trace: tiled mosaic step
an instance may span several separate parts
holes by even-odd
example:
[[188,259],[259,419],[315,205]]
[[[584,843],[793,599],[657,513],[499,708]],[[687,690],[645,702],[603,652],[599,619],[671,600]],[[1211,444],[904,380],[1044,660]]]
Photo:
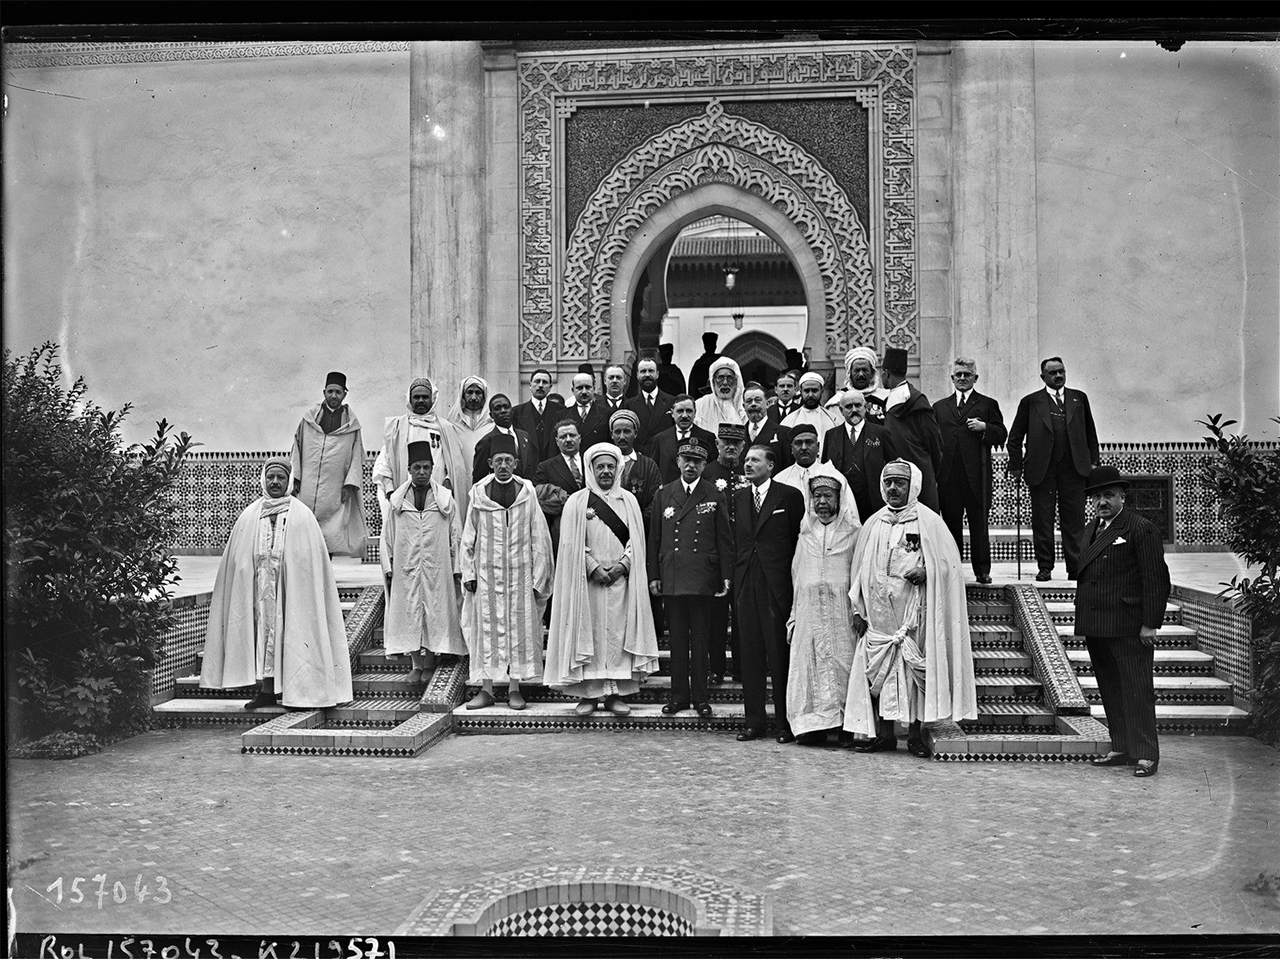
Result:
[[[630,704],[656,704],[660,706],[671,698],[671,676],[664,674],[655,674],[648,677],[641,685],[639,691],[624,698]],[[577,704],[578,698],[561,692],[539,683],[521,683],[521,693],[527,702]],[[743,702],[743,689],[741,683],[727,677],[721,684],[709,684],[710,703]],[[507,702],[508,692],[505,683],[495,683],[493,694],[499,705]],[[468,685],[464,699],[470,699],[480,688],[476,685]],[[766,690],[771,687],[766,681]]]
[[1003,673],[1030,674],[1033,668],[1033,658],[1020,647],[975,647],[972,652],[975,671],[977,675]]
[[[622,718],[600,708],[585,718],[574,713],[574,702],[530,702],[525,710],[515,711],[501,704],[472,711],[461,707],[453,711],[456,732],[461,734],[476,733],[522,733],[570,730],[639,730],[662,731],[685,730],[715,730],[736,731],[744,725],[745,709],[741,703],[713,704],[714,715],[704,720],[692,708],[670,716],[663,715],[659,704],[633,704],[630,715]],[[767,713],[772,717],[772,707],[766,707]]]
[[1033,726],[1038,727],[1053,726],[1056,716],[1053,709],[1039,702],[1001,702],[989,701],[977,703],[978,716],[974,719],[962,721],[961,725],[967,730],[983,728],[1000,728]]
[[161,728],[238,725],[257,725],[273,717],[287,713],[285,708],[278,706],[261,708],[253,711],[245,711],[244,704],[249,697],[243,695],[230,698],[225,696],[176,698],[152,707],[153,724]]
[[1013,625],[1013,609],[1009,603],[976,601],[971,599],[967,604],[968,620],[972,626],[987,623],[1009,625]]
[[240,697],[242,701],[250,698],[258,692],[258,686],[238,688],[217,689],[200,687],[200,674],[192,674],[187,676],[176,678],[174,693],[175,697],[186,698],[219,698]]
[[1035,677],[1027,674],[1000,675],[992,674],[977,674],[975,678],[976,696],[980,705],[986,702],[1000,702],[1039,703],[1042,685]]
[[[1182,648],[1168,649],[1157,648],[1154,652],[1154,671],[1156,675],[1205,675],[1212,676],[1214,672],[1214,657],[1191,648]],[[1078,675],[1092,675],[1093,669],[1089,655],[1082,642],[1080,646],[1068,649],[1067,654]]]
[[413,757],[449,733],[453,727],[451,715],[438,713],[413,713],[393,727],[368,727],[332,726],[328,709],[290,713],[261,725],[242,735],[242,752],[252,754],[348,756],[384,756]]
[[[1231,684],[1215,677],[1193,676],[1164,676],[1158,675],[1153,678],[1157,703],[1180,704],[1231,704],[1233,699]],[[1101,703],[1097,677],[1090,675],[1083,675],[1078,678],[1082,689],[1090,703]]]
[[[1157,703],[1156,708],[1157,729],[1164,733],[1237,734],[1245,731],[1249,718],[1248,712],[1238,707],[1225,704],[1195,704]],[[1091,713],[1096,719],[1105,720],[1105,713],[1100,703],[1091,705]]]
[[330,727],[352,726],[369,727],[394,727],[421,710],[421,705],[418,697],[386,697],[358,698],[350,703],[337,706],[326,711],[326,725]]
[[1058,717],[1047,724],[1022,730],[1008,729],[997,732],[978,732],[966,725],[961,726],[949,721],[926,727],[926,737],[933,752],[932,759],[939,762],[972,761],[1007,761],[1078,762],[1106,754],[1110,748],[1110,739],[1105,727],[1094,718],[1082,717]]
[[423,684],[410,684],[408,680],[410,669],[407,665],[402,671],[372,670],[353,673],[352,680],[353,689],[357,696],[376,694],[384,695],[421,693]]
[[[1074,624],[1075,618],[1075,602],[1059,601],[1052,602],[1046,602],[1052,621],[1056,624]],[[1164,619],[1164,624],[1177,624],[1181,622],[1181,605],[1170,602],[1166,604]]]
[[[1197,643],[1197,631],[1193,628],[1177,624],[1166,623],[1159,628],[1156,640],[1156,650],[1171,650],[1194,649]],[[1085,650],[1085,638],[1074,634],[1074,624],[1058,624],[1057,632],[1068,650]]]
[[969,625],[971,644],[975,652],[983,647],[1021,648],[1023,639],[1021,631],[1016,627],[1009,624],[986,623],[970,621]]

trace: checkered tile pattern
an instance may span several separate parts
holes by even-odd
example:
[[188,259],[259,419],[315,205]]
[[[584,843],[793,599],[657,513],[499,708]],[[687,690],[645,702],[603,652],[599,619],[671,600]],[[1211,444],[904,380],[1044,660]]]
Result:
[[492,936],[692,936],[693,930],[687,921],[656,908],[623,903],[574,903],[538,907],[497,920],[485,935]]
[[1174,587],[1171,600],[1181,605],[1182,624],[1196,629],[1198,650],[1213,655],[1216,675],[1231,682],[1237,705],[1248,708],[1251,703],[1249,693],[1253,685],[1251,642],[1252,626],[1248,618],[1229,603],[1203,591],[1185,587]]
[[196,661],[196,654],[203,647],[208,622],[210,594],[200,596],[180,598],[173,603],[175,618],[173,626],[165,633],[161,655],[153,671],[152,682],[152,703],[162,702],[174,696],[176,679],[190,671]]

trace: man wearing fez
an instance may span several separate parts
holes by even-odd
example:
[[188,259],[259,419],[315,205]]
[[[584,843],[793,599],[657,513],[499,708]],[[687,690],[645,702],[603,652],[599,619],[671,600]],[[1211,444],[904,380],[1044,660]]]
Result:
[[622,458],[618,485],[632,494],[638,502],[647,529],[651,519],[653,501],[662,484],[657,462],[635,450],[635,442],[639,420],[637,414],[629,409],[623,409],[614,413],[609,420],[614,445],[618,447]]
[[639,388],[638,394],[627,401],[625,407],[636,414],[638,426],[634,443],[637,449],[647,452],[651,438],[657,433],[671,425],[671,410],[674,404],[675,396],[662,390],[658,384],[658,363],[651,358],[640,359],[637,369]]
[[828,430],[837,425],[836,418],[820,403],[825,384],[821,375],[815,372],[807,372],[800,377],[800,387],[801,407],[787,416],[781,423],[794,433],[797,426],[806,424],[814,427],[818,441],[817,455],[821,455],[823,441]]
[[678,366],[673,362],[674,348],[673,344],[665,343],[659,345],[658,388],[673,397],[686,393],[687,389],[684,375]]
[[410,479],[392,494],[381,536],[380,562],[388,584],[383,647],[388,655],[410,654],[412,665],[409,682],[417,685],[434,668],[436,654],[466,655],[460,619],[460,584],[459,545],[462,524],[452,493],[433,479],[434,459],[429,442],[415,441],[408,446]]
[[936,514],[940,509],[936,479],[942,456],[941,436],[934,410],[927,397],[906,381],[908,355],[906,350],[887,347],[881,367],[882,382],[889,391],[885,401],[885,427],[899,457],[913,463],[920,469],[922,477],[919,501]]
[[817,429],[812,423],[801,423],[791,429],[791,443],[792,465],[778,472],[773,478],[779,482],[792,486],[801,493],[807,513],[811,493],[809,481],[812,477],[822,475],[836,478],[845,490],[848,485],[843,476],[832,464],[818,461],[819,447]]
[[580,450],[580,437],[576,421],[566,417],[556,425],[555,432],[558,453],[540,463],[534,474],[533,481],[538,502],[548,523],[554,549],[558,549],[560,519],[564,504],[572,493],[585,488],[584,466]]
[[515,476],[516,450],[513,438],[501,434],[492,441],[490,463],[492,474],[472,487],[461,543],[461,566],[463,593],[462,626],[470,658],[470,684],[481,684],[481,689],[466,705],[469,710],[492,706],[494,680],[508,681],[508,706],[519,711],[527,705],[519,690],[521,681],[537,682],[543,673],[543,612],[551,592],[554,570],[550,535],[531,482]]
[[690,371],[688,381],[688,393],[697,400],[710,391],[710,368],[713,362],[720,357],[717,351],[718,334],[709,331],[702,334],[704,353],[696,359]]
[[650,593],[663,598],[670,639],[671,659],[671,698],[661,709],[668,716],[693,706],[701,718],[713,716],[707,687],[708,649],[712,598],[727,596],[732,585],[733,543],[725,500],[712,484],[701,478],[708,452],[695,438],[682,443],[677,455],[680,477],[659,489],[649,533],[647,560]]
[[763,385],[757,382],[748,382],[744,388],[743,405],[746,416],[747,445],[763,444],[769,446],[774,450],[776,463],[779,469],[783,469],[790,464],[790,432],[781,426],[781,417],[776,416],[774,409],[768,405]]
[[1084,637],[1098,685],[1111,738],[1111,752],[1091,762],[1098,766],[1134,765],[1134,777],[1155,776],[1159,760],[1153,678],[1154,647],[1170,591],[1170,579],[1157,526],[1124,506],[1129,483],[1114,466],[1098,466],[1092,470],[1085,488],[1096,514],[1081,539],[1075,607],[1075,634]]
[[528,434],[533,444],[533,463],[523,467],[531,473],[539,463],[555,453],[554,426],[565,416],[563,399],[551,394],[552,378],[547,370],[539,368],[530,376],[531,399],[514,406],[512,419],[513,425]]
[[[720,423],[718,427],[716,461],[708,463],[703,473],[703,479],[713,484],[721,495],[725,497],[731,530],[735,525],[736,491],[750,484],[743,475],[742,456],[746,438],[746,426],[734,423]],[[733,674],[736,680],[741,678],[741,663],[739,649],[739,629],[731,594],[714,601],[712,607],[711,632],[709,640],[709,683],[720,684],[726,674],[726,646],[731,643],[734,666]],[[731,621],[733,626],[731,638],[729,630]]]
[[788,415],[802,408],[798,392],[798,382],[800,374],[797,370],[787,369],[779,375],[775,382],[775,396],[767,400],[771,414],[780,424]]
[[793,594],[791,568],[802,521],[806,510],[804,497],[790,485],[772,481],[774,458],[771,448],[759,445],[749,448],[744,461],[744,474],[750,485],[736,491],[734,598],[741,634],[739,644],[745,703],[745,724],[737,739],[746,742],[766,735],[766,677],[771,677],[777,743],[794,741],[787,715],[788,648],[786,642],[786,624],[791,614]]
[[789,650],[786,710],[792,732],[802,746],[825,744],[829,732],[835,731],[840,746],[848,745],[851,736],[843,730],[844,708],[855,644],[850,597],[852,556],[860,527],[857,513],[849,494],[834,477],[818,476],[810,478],[810,509],[805,515],[791,569],[794,599],[786,633]]
[[291,495],[290,463],[282,457],[267,459],[259,479],[263,496],[246,506],[234,524],[220,562],[210,603],[199,686],[222,689],[260,685],[258,694],[244,705],[247,711],[273,705],[279,700],[288,708],[325,708],[353,700],[347,636],[333,569],[319,524],[307,506]]
[[942,460],[938,478],[941,513],[959,548],[963,553],[963,515],[968,514],[972,568],[979,583],[990,584],[991,559],[988,528],[988,513],[991,505],[993,483],[992,448],[1003,444],[1007,436],[998,402],[974,390],[978,377],[976,361],[968,358],[956,358],[952,378],[956,393],[933,404],[942,439]]
[[689,395],[682,395],[675,398],[672,411],[674,425],[657,433],[651,441],[648,455],[658,464],[663,483],[671,483],[681,474],[677,460],[679,449],[694,439],[707,451],[715,449],[715,435],[695,424],[695,401]]
[[327,374],[323,401],[309,410],[299,423],[290,454],[293,482],[293,494],[311,510],[320,524],[330,556],[337,554],[363,557],[368,532],[361,495],[364,454],[360,421],[345,401],[347,393],[346,378],[340,371]]
[[478,482],[491,471],[488,465],[493,437],[499,433],[515,438],[517,448],[516,475],[526,479],[532,478],[539,463],[531,437],[513,424],[513,408],[506,394],[496,393],[489,399],[489,413],[494,425],[493,429],[478,440],[472,464],[472,483]]
[[1085,483],[1091,469],[1099,464],[1100,448],[1087,394],[1065,387],[1066,370],[1059,356],[1042,360],[1040,376],[1046,387],[1022,398],[1008,435],[1008,470],[1018,483],[1024,476],[1030,493],[1033,548],[1038,568],[1037,581],[1049,581],[1055,562],[1053,527],[1055,500],[1061,529],[1063,554],[1068,579],[1076,579],[1079,560],[1079,541],[1085,525]]
[[598,444],[588,451],[587,488],[571,495],[563,510],[561,544],[557,567],[544,677],[545,685],[579,699],[575,712],[582,717],[593,712],[603,696],[605,709],[622,717],[631,712],[623,697],[636,693],[645,678],[658,670],[659,652],[646,583],[645,529],[638,501],[620,483],[622,451],[611,444]]
[[384,524],[389,496],[408,480],[407,446],[409,442],[426,441],[431,444],[435,462],[433,477],[453,493],[460,515],[465,515],[469,489],[470,461],[464,458],[460,436],[455,425],[433,413],[437,392],[431,381],[424,377],[412,380],[408,393],[409,414],[387,418],[384,426],[383,445],[374,465],[373,478],[379,497]]
[[941,518],[918,500],[922,475],[915,464],[899,459],[886,465],[880,482],[886,506],[864,522],[853,554],[850,596],[854,631],[858,634],[844,710],[844,729],[867,740],[853,748],[861,753],[897,749],[894,721],[909,724],[908,749],[919,758],[930,755],[921,724],[950,719],[958,721],[978,716],[966,598],[959,551]]
[[[866,410],[865,418],[878,425],[883,425],[885,416],[885,401],[889,391],[880,385],[877,370],[877,354],[872,348],[861,346],[850,349],[845,355],[846,385],[863,393]],[[878,473],[874,485],[878,487]]]
[[597,443],[609,441],[608,413],[604,408],[604,404],[596,398],[593,375],[580,371],[572,377],[573,403],[567,407],[565,416],[576,423],[580,436],[581,449],[586,450]]
[[864,416],[867,408],[864,393],[854,388],[848,388],[837,395],[839,408],[846,423],[829,431],[823,446],[823,459],[843,475],[853,493],[859,518],[868,517],[885,505],[880,496],[879,478],[885,463],[897,458],[892,443],[883,426],[871,422]]

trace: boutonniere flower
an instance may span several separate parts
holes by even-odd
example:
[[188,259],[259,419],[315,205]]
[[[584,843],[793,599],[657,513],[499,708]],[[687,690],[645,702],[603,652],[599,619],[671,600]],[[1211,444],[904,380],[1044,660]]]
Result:
[[669,519],[673,518],[675,515],[675,511],[673,507],[669,506],[663,512],[664,518]]
[[589,519],[593,519],[597,516],[596,512],[592,507],[588,507],[586,511],[586,517]]
[[909,534],[905,535],[904,539],[905,549],[909,552],[918,552],[920,549],[920,538],[919,534]]
[[868,438],[866,446],[871,447],[880,447],[882,442],[877,438]]
[[718,478],[715,482],[716,487],[718,491],[724,491],[727,486],[727,481],[722,478]]

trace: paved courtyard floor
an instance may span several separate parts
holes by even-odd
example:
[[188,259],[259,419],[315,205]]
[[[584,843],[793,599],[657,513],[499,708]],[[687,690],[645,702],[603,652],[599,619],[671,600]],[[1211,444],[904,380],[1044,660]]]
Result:
[[[1280,933],[1280,753],[1248,738],[1166,736],[1160,775],[1149,780],[1086,765],[930,763],[904,753],[868,755],[763,742],[738,744],[729,733],[564,733],[451,737],[416,759],[244,756],[235,730],[153,731],[76,761],[11,761],[8,768],[11,886],[18,931],[387,936],[435,889],[526,866],[681,864],[773,896],[774,933],[781,935]],[[137,877],[152,893],[137,903]],[[71,903],[76,877],[84,901]]]

